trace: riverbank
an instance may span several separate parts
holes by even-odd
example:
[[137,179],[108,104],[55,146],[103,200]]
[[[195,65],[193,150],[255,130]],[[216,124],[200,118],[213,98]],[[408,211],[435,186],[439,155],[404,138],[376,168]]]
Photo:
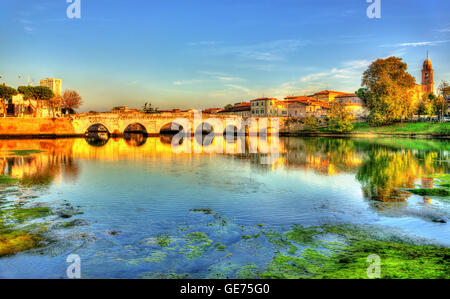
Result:
[[335,132],[329,127],[324,127],[313,130],[298,130],[290,132],[283,132],[282,135],[292,137],[309,136],[320,137],[318,136],[329,137],[396,137],[419,138],[427,138],[450,139],[450,122],[436,123],[425,122],[411,123],[399,123],[383,126],[375,127],[366,122],[361,123],[355,123],[352,131],[344,133]]

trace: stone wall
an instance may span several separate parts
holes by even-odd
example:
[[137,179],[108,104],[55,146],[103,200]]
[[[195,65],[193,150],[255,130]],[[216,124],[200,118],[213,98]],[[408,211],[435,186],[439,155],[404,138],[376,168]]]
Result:
[[0,118],[0,136],[71,136],[76,134],[74,128],[70,119],[66,118]]

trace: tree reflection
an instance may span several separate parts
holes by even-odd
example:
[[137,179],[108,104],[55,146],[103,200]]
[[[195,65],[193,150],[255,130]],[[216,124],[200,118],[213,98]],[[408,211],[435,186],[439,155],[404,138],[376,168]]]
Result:
[[[73,181],[77,179],[79,174],[79,170],[78,163],[72,158],[72,151],[74,144],[74,139],[63,139],[59,140],[14,140],[2,141],[0,147],[2,150],[2,155],[0,159],[1,169],[1,174],[9,176],[13,178],[20,179],[20,184],[27,187],[46,187],[52,184],[56,177],[62,177],[67,181]],[[37,150],[43,152],[29,154],[19,152],[23,148]],[[13,149],[19,153],[9,150],[5,152],[4,148]]]
[[[404,201],[412,194],[398,189],[414,188],[415,181],[423,175],[438,173],[442,173],[447,170],[439,159],[437,152],[425,152],[421,151],[414,155],[411,150],[394,150],[383,147],[372,147],[367,152],[368,157],[361,166],[358,171],[356,177],[362,184],[363,195],[368,199],[386,202],[391,202]],[[425,187],[430,186],[430,182],[425,180]]]

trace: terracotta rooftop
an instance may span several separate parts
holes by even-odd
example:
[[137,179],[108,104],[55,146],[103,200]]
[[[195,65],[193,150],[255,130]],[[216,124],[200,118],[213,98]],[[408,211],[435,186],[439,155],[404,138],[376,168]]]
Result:
[[290,97],[287,97],[283,100],[286,102],[296,102],[313,101],[318,101],[315,99],[310,97],[304,96],[294,96]]
[[337,94],[343,95],[348,94],[350,93],[336,91],[328,90],[323,90],[325,91],[321,91],[314,94],[315,95],[323,95],[332,93]]
[[235,107],[250,107],[251,105],[251,103],[249,102],[245,102],[247,103],[241,103],[234,106]]
[[328,108],[330,107],[328,103],[324,103],[317,100],[313,98],[305,96],[299,96],[297,97],[286,97],[284,101],[280,101],[280,103],[292,103],[296,102],[301,103],[308,105],[312,105],[319,106],[324,108]]

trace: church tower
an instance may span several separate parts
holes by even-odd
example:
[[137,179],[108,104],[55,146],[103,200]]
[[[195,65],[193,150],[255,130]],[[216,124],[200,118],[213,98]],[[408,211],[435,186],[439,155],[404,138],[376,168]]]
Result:
[[434,70],[433,70],[431,61],[428,56],[428,52],[427,54],[427,58],[424,62],[423,64],[422,75],[422,92],[426,94],[430,93],[434,93]]

